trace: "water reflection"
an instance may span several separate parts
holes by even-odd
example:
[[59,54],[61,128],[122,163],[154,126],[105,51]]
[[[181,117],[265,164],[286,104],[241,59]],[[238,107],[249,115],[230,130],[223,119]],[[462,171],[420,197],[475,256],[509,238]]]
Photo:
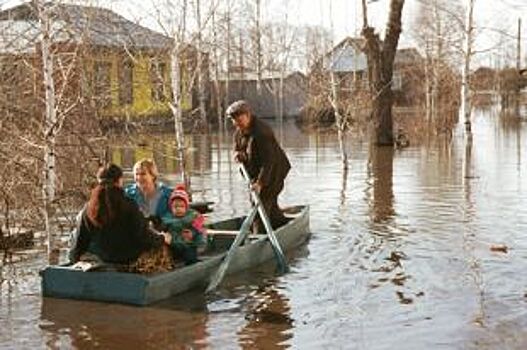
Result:
[[[372,149],[352,136],[349,140],[352,157],[348,174],[342,172],[335,135],[301,131],[292,124],[284,124],[282,141],[293,165],[280,204],[311,204],[312,239],[291,265],[291,273],[276,277],[273,265],[227,278],[214,299],[192,293],[146,308],[40,298],[38,271],[44,259],[38,257],[16,263],[16,270],[3,268],[0,278],[11,281],[0,285],[0,348],[93,348],[139,347],[152,348],[274,348],[289,347],[301,349],[337,348],[378,349],[401,348],[524,349],[527,345],[527,296],[523,276],[527,266],[527,210],[527,187],[522,175],[527,172],[523,146],[527,135],[527,123],[510,123],[486,110],[474,115],[472,143],[467,143],[463,133],[455,133],[451,139],[432,139],[422,147],[416,145],[394,152],[387,148]],[[249,206],[245,185],[231,159],[230,133],[190,137],[188,149],[194,159],[191,163],[197,195],[216,203],[209,220],[245,214]],[[167,147],[152,145],[166,138],[148,136],[141,152],[137,151],[138,143],[116,144],[123,163],[128,167],[148,150],[164,166],[166,179],[177,182],[177,164],[172,157],[171,135],[166,136]],[[489,247],[494,243],[508,245],[508,252],[491,251]]]
[[248,322],[245,325],[238,333],[240,347],[244,349],[263,349],[271,347],[278,349],[287,347],[285,342],[292,337],[292,333],[287,331],[293,327],[294,321],[290,316],[290,309],[288,301],[274,285],[266,285],[258,288],[258,290],[251,294],[246,303],[247,312],[245,317]]
[[[152,158],[156,163],[160,173],[164,175],[181,173],[181,167],[177,158],[177,150],[174,135],[169,133],[164,134],[148,135],[138,135],[133,138],[122,136],[115,136],[111,138],[109,148],[111,161],[127,169],[131,168],[135,162],[143,158]],[[206,173],[211,171],[212,163],[212,149],[210,141],[201,135],[188,135],[185,140],[185,146],[187,161],[187,170],[196,175]],[[223,142],[220,136],[216,136],[219,142]]]
[[203,348],[207,347],[205,327],[207,320],[207,313],[189,313],[172,309],[156,308],[140,308],[121,305],[86,302],[48,298],[43,298],[42,303],[40,328],[46,335],[46,346],[53,349],[72,348],[85,349],[89,348],[154,349],[195,348]]

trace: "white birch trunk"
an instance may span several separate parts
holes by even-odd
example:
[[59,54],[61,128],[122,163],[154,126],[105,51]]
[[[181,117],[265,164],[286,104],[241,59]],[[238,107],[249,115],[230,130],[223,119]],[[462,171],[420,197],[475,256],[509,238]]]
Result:
[[214,58],[214,83],[216,102],[217,115],[218,125],[219,130],[221,131],[223,111],[221,104],[221,93],[219,79],[219,62],[218,47],[217,30],[217,26],[215,18],[215,10],[212,15],[213,36],[213,40],[214,52],[213,50]]
[[431,104],[431,116],[433,121],[437,123],[438,117],[439,95],[439,78],[441,71],[441,65],[443,61],[443,28],[441,19],[438,11],[438,7],[437,2],[435,7],[434,5],[434,13],[436,32],[436,36],[435,40],[438,46],[434,47],[436,52],[432,57],[432,69]]
[[55,150],[57,123],[55,92],[53,76],[53,55],[51,51],[51,20],[49,16],[48,11],[40,1],[35,1],[40,23],[41,37],[41,51],[42,59],[43,79],[45,94],[45,103],[44,144],[44,155],[43,184],[42,190],[43,198],[43,213],[47,238],[47,248],[48,258],[51,259],[55,244],[51,226],[52,204],[55,199],[56,185],[56,172],[55,165],[56,161]]
[[[521,31],[521,18],[518,18],[517,40],[517,48],[516,69],[518,73],[518,75],[521,68]],[[520,115],[520,100],[521,98],[520,89],[519,87],[515,90],[514,103],[514,111],[515,115],[519,117]]]
[[262,70],[262,63],[261,40],[260,17],[260,10],[261,4],[260,0],[256,0],[256,37],[257,59],[256,65],[257,73],[257,92],[259,95],[261,90]]
[[[231,53],[231,38],[232,34],[231,29],[231,7],[230,0],[228,0],[227,7],[227,52],[226,75],[225,88],[224,105],[226,109],[230,103],[230,75]],[[226,127],[227,118],[223,118],[224,122],[223,126]]]
[[200,1],[196,0],[196,16],[198,29],[197,38],[197,65],[196,69],[197,69],[198,98],[200,119],[204,124],[208,131],[208,125],[206,113],[205,102],[205,85],[203,67],[202,40],[202,35],[201,33],[203,29],[202,27],[201,20]]
[[466,15],[464,53],[464,62],[462,72],[461,101],[461,114],[464,120],[466,134],[471,134],[471,105],[469,85],[470,66],[472,54],[473,28],[473,14],[474,0],[468,0],[468,6]]
[[425,75],[425,105],[426,119],[429,126],[432,125],[432,113],[431,109],[432,103],[431,104],[432,88],[432,62],[430,52],[427,46],[426,52]]
[[345,171],[348,170],[348,157],[345,145],[345,132],[346,122],[344,116],[342,116],[339,110],[339,104],[338,87],[334,72],[330,72],[331,84],[331,93],[330,102],[334,110],[336,121],[339,145],[341,156],[343,168]]
[[283,124],[284,114],[284,77],[285,73],[283,68],[281,71],[279,83],[279,122]]
[[185,144],[182,120],[181,97],[181,84],[178,43],[177,44],[177,38],[171,51],[171,84],[173,95],[173,99],[170,103],[170,106],[174,119],[176,142],[177,159],[181,168],[181,179],[188,187],[190,182],[186,174]]

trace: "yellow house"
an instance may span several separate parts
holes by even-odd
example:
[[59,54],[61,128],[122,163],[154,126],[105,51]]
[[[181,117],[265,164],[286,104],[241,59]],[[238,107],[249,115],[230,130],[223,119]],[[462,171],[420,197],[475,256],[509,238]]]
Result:
[[[77,111],[84,118],[95,115],[100,117],[101,125],[107,124],[110,126],[117,122],[116,126],[122,121],[161,120],[169,121],[171,114],[169,103],[172,97],[170,78],[170,53],[173,46],[172,38],[132,22],[108,9],[95,7],[63,4],[49,2],[45,4],[50,10],[52,21],[51,39],[56,71],[68,62],[74,65],[67,84],[67,95],[79,101]],[[39,57],[39,48],[38,18],[34,8],[29,4],[23,4],[0,12],[0,25],[3,31],[7,30],[13,34],[13,40],[6,40],[4,44],[17,42],[18,48],[4,47],[0,41],[0,54],[5,53]],[[183,100],[181,106],[185,110],[191,110],[197,102],[192,99],[197,84],[185,78],[196,76],[191,72],[197,66],[191,59],[197,55],[188,54],[190,45],[181,54],[180,75],[182,79],[181,85]],[[22,37],[24,46],[21,52],[13,52],[20,47]],[[60,81],[61,75],[58,71],[57,76]],[[208,67],[205,61],[202,67]]]

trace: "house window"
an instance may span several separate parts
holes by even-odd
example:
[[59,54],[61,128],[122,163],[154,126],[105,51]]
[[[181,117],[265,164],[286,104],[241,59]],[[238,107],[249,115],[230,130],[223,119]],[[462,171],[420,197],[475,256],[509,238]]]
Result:
[[151,91],[151,96],[153,101],[158,102],[163,102],[167,100],[167,93],[165,89],[165,79],[167,67],[166,64],[167,63],[154,61],[151,66],[150,72],[151,86],[152,86]]
[[128,58],[123,60],[119,70],[119,105],[128,105],[133,103],[133,61]]
[[95,101],[98,108],[108,108],[111,104],[111,82],[110,77],[111,65],[109,62],[97,61],[94,65],[94,75],[93,88]]

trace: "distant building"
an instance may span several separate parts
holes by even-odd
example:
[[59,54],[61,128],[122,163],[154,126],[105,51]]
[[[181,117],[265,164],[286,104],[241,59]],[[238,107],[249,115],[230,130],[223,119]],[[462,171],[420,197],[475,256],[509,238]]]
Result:
[[[83,119],[96,117],[104,125],[111,125],[114,121],[131,120],[136,121],[162,119],[171,113],[167,101],[172,98],[170,79],[170,51],[173,46],[172,38],[136,24],[107,9],[94,7],[46,3],[51,10],[51,35],[55,83],[58,92],[64,86],[61,105],[76,104],[71,112]],[[43,93],[37,89],[42,86],[40,32],[37,14],[31,4],[23,4],[7,10],[0,12],[0,73],[5,77],[12,76],[14,72],[23,70],[23,62],[31,62],[33,70],[37,73],[30,77],[32,81],[25,81],[19,88],[26,91],[32,86],[37,87],[36,98]],[[193,72],[196,66],[196,49],[187,45],[181,52],[180,62],[183,91],[183,109],[190,111],[197,106],[197,99],[192,97],[197,89],[196,78]],[[202,67],[208,67],[208,57],[205,53]],[[10,93],[18,93],[12,89]]]
[[[322,57],[313,68],[320,72],[334,72],[340,84],[340,88],[343,93],[364,90],[368,90],[367,59],[363,49],[365,39],[346,37],[331,50]],[[423,74],[424,60],[415,48],[405,48],[397,50],[394,62],[394,68],[391,88],[394,92],[395,104],[404,106],[414,104],[419,101],[419,94],[424,90],[423,79]]]
[[480,67],[471,74],[470,79],[471,88],[475,91],[479,92],[482,91],[492,91],[497,90],[499,81],[498,76],[498,72],[494,69],[487,67]]
[[[299,115],[306,101],[306,78],[303,73],[296,71],[283,74],[277,71],[271,72],[266,71],[262,73],[260,89],[258,93],[257,84],[258,77],[256,72],[244,69],[238,67],[231,70],[230,74],[223,73],[219,78],[221,100],[224,105],[227,82],[228,79],[229,95],[229,103],[239,99],[245,99],[250,103],[254,111],[259,117],[266,118],[274,118],[279,116],[280,106],[280,89],[281,79],[283,79],[283,111],[284,117],[293,117]],[[213,103],[216,99],[215,90],[211,89],[214,96],[210,99]]]

